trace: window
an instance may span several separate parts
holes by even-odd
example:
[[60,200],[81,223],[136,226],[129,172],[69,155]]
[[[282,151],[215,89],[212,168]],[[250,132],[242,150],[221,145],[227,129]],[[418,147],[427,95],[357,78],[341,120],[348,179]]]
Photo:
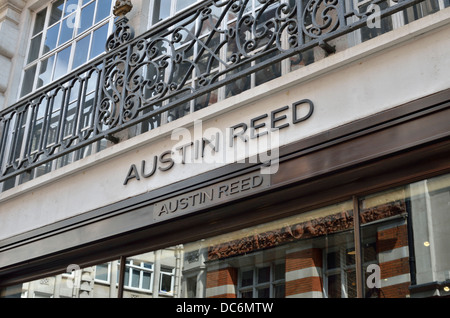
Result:
[[[324,255],[325,273],[325,279],[324,286],[325,296],[329,298],[353,298],[357,297],[356,266],[356,252],[354,246],[351,244],[343,244],[338,247],[335,247],[325,251]],[[376,245],[374,241],[362,244],[362,256],[363,268],[366,269],[369,265],[377,263],[376,254]],[[369,294],[374,290],[368,290]]]
[[150,24],[155,24],[172,16],[184,9],[195,3],[200,0],[153,0],[153,4],[152,9],[153,16]]
[[[442,7],[442,3],[441,5],[438,0],[426,0],[406,9],[403,13],[404,20],[406,24],[410,22],[421,18],[425,16],[436,12],[440,10],[440,7]],[[444,2],[444,6],[446,6],[445,4]]]
[[[361,297],[399,298],[409,297],[417,284],[421,291],[417,297],[450,296],[450,256],[448,245],[450,234],[448,227],[450,220],[450,173],[363,196],[347,201],[309,211],[304,211],[289,217],[212,237],[127,258],[124,274],[124,297],[153,297],[151,293],[153,285],[160,296],[175,297],[217,297],[225,294],[243,298],[310,297],[344,298],[357,297],[357,291],[362,292]],[[36,292],[54,297],[115,297],[118,280],[118,268],[116,259],[111,265],[103,264],[78,270],[71,275],[64,274],[40,279],[0,290],[0,297],[37,297]],[[353,208],[358,210],[360,236],[355,241],[355,226]],[[202,251],[190,262],[188,257],[182,257],[194,250]],[[421,294],[427,288],[433,293]],[[183,279],[187,284],[182,291]],[[378,272],[369,269],[378,268]]]
[[285,263],[275,263],[268,265],[259,267],[245,268],[241,269],[239,275],[239,298],[284,298],[285,294]]
[[104,263],[106,264],[101,264],[96,266],[95,276],[95,280],[109,283],[110,281],[110,275],[111,263]]
[[36,13],[34,20],[28,52],[26,57],[25,66],[22,82],[21,97],[39,88],[48,84],[103,53],[108,34],[112,32],[113,24],[112,5],[113,1],[107,0],[57,0]]
[[152,290],[153,265],[151,263],[143,262],[139,262],[135,260],[126,260],[126,266],[124,278],[124,287],[128,287],[150,291]]
[[174,269],[169,267],[162,266],[160,270],[160,284],[159,293],[166,294],[173,294],[174,280]]
[[356,279],[355,256],[355,252],[354,248],[347,247],[344,245],[326,252],[325,261],[326,266],[325,275],[325,285],[326,297],[331,298],[356,298]]

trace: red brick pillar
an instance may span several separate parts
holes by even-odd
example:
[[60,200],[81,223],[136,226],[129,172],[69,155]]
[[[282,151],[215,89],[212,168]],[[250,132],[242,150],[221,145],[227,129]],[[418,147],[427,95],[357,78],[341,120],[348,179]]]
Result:
[[287,298],[292,298],[296,297],[301,298],[323,298],[322,265],[322,253],[321,249],[315,248],[308,248],[310,249],[294,250],[287,251],[286,258],[286,288],[285,293]]
[[406,221],[402,224],[396,224],[385,227],[379,228],[377,232],[377,250],[380,268],[381,284],[380,297],[385,298],[404,298],[409,296],[410,277],[409,258],[408,243],[407,228]]
[[232,267],[225,267],[223,268],[208,270],[207,274],[206,289],[206,298],[236,298],[237,290],[237,269]]

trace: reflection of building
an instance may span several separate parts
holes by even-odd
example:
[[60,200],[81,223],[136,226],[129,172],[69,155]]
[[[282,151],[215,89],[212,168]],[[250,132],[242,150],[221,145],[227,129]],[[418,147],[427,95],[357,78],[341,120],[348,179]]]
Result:
[[[337,2],[298,0],[262,1],[167,1],[167,6],[158,0],[135,1],[126,18],[114,16],[111,0],[78,1],[73,11],[66,10],[74,1],[4,1],[0,10],[0,55],[6,71],[0,74],[0,288],[1,297],[64,297],[257,298],[448,297],[450,293],[450,255],[446,243],[450,239],[449,92],[450,4],[448,0],[405,1],[341,1]],[[374,28],[367,21],[374,4],[384,18]],[[68,27],[69,17],[80,23],[75,29]]]

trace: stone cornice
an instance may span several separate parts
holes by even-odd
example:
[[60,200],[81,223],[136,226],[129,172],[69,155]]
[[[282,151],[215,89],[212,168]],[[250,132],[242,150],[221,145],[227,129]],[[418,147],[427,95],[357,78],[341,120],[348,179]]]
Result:
[[1,22],[5,20],[9,20],[17,24],[19,23],[20,15],[22,11],[25,6],[25,1],[19,0],[0,0],[0,22]]
[[22,0],[0,0],[0,11],[4,9],[4,7],[8,7],[15,10],[20,13],[25,6],[26,5],[26,1]]

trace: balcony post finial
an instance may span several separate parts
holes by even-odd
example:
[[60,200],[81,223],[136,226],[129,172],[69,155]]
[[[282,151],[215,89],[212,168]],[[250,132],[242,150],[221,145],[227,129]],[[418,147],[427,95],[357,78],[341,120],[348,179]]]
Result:
[[133,6],[130,0],[116,0],[115,4],[113,8],[113,13],[117,18],[115,23],[116,27],[114,33],[109,36],[106,43],[106,51],[110,51],[131,40],[134,38],[134,31],[132,27],[128,23],[129,19],[125,15],[130,12]]
[[115,4],[113,8],[113,14],[118,17],[120,17],[124,16],[129,12],[130,12],[133,6],[131,0],[116,0]]

